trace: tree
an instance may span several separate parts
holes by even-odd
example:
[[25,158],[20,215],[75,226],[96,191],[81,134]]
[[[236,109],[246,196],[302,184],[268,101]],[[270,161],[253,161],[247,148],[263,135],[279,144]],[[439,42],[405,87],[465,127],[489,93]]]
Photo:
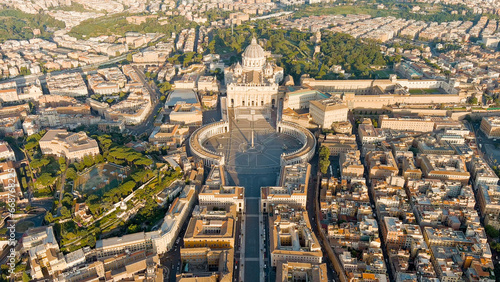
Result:
[[71,213],[69,209],[65,206],[63,206],[63,208],[62,206],[60,210],[61,216],[64,216],[62,217],[67,218],[71,217]]
[[55,179],[56,178],[52,177],[49,173],[43,173],[37,180],[37,184],[44,187],[47,186],[52,185],[54,183]]
[[140,229],[138,225],[133,224],[131,225],[127,228],[127,233],[131,234],[132,233],[136,233],[140,231]]
[[75,180],[78,176],[75,169],[73,167],[69,167],[71,168],[68,168],[66,172],[66,176],[68,179]]
[[474,95],[473,95],[469,98],[468,103],[472,105],[477,105],[478,101],[477,97]]
[[322,159],[327,158],[330,156],[330,152],[329,148],[325,146],[321,146],[320,149],[319,153],[319,157]]
[[326,174],[330,165],[330,161],[329,159],[330,155],[330,151],[328,147],[324,146],[322,146],[320,147],[319,156],[320,160],[319,161],[319,165],[321,173]]
[[28,282],[32,279],[31,278],[27,273],[28,272],[23,272],[22,278],[23,282]]
[[48,211],[45,216],[44,218],[46,222],[50,223],[53,222],[54,219],[52,213],[49,211]]
[[490,225],[486,225],[485,227],[485,231],[489,237],[494,238],[498,238],[500,235],[500,234],[499,230]]
[[330,165],[330,160],[328,159],[321,159],[319,162],[320,170],[322,174],[326,174],[328,170],[328,168]]

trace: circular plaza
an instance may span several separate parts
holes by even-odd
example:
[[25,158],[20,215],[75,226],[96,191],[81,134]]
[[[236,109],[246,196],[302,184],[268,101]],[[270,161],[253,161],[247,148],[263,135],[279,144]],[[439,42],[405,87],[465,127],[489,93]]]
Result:
[[191,154],[204,160],[205,165],[224,165],[228,171],[233,171],[242,174],[254,174],[276,172],[284,165],[307,162],[312,158],[316,144],[316,140],[310,131],[294,123],[286,122],[275,122],[268,115],[253,111],[246,113],[240,110],[236,119],[233,112],[229,114],[228,121],[223,121],[210,124],[200,128],[192,134],[189,141]]

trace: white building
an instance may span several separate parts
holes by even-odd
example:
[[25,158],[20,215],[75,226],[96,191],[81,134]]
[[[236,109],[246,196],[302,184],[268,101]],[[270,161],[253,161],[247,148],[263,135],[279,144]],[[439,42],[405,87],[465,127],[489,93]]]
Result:
[[15,153],[7,142],[0,142],[0,161],[16,161]]
[[278,98],[278,84],[283,80],[283,68],[279,67],[274,63],[267,60],[268,55],[258,43],[254,37],[251,43],[242,54],[243,66],[239,62],[229,67],[225,68],[224,72],[227,91],[228,107],[273,107],[277,104]]
[[99,147],[96,141],[90,138],[83,132],[76,133],[68,132],[65,130],[50,130],[40,139],[39,143],[43,155],[54,155],[58,157],[64,156],[71,161],[79,161],[85,156],[91,156],[99,154]]

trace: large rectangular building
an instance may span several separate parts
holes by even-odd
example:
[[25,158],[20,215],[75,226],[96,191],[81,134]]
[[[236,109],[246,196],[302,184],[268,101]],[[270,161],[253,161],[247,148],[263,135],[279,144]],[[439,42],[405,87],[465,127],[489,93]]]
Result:
[[291,86],[286,86],[286,91],[284,103],[284,108],[289,108],[295,110],[302,109],[306,109],[310,107],[310,102],[316,100],[325,99],[329,97],[328,95],[316,90],[308,88],[303,88],[297,89]]
[[195,210],[184,235],[184,248],[192,248],[207,247],[213,249],[229,249],[234,248],[236,225],[236,220],[225,211],[208,211],[197,213]]
[[244,209],[245,200],[244,202],[244,187],[238,186],[222,186],[216,187],[208,185],[204,185],[201,190],[198,196],[199,202],[201,205],[205,205],[228,206],[235,205],[238,212],[242,212]]
[[347,117],[349,109],[341,99],[337,98],[329,98],[327,99],[310,101],[309,112],[314,122],[320,126],[324,128],[330,128],[334,122],[340,122],[347,121]]
[[71,161],[77,161],[81,160],[86,156],[91,156],[99,154],[99,147],[97,143],[94,139],[90,138],[83,132],[76,133],[68,132],[65,130],[49,130],[40,140],[39,142],[41,150],[44,155],[54,155],[58,157],[62,156]]
[[380,128],[386,128],[396,130],[407,131],[428,132],[432,132],[434,129],[434,122],[432,119],[428,118],[410,117],[412,118],[390,118],[386,115],[380,115],[379,120]]
[[86,85],[80,73],[69,73],[67,74],[51,75],[49,74],[46,79],[48,89],[51,95],[52,94],[75,97],[80,96],[88,96],[88,90]]
[[481,131],[483,131],[488,138],[499,138],[500,136],[500,117],[492,116],[494,117],[483,117],[480,127]]

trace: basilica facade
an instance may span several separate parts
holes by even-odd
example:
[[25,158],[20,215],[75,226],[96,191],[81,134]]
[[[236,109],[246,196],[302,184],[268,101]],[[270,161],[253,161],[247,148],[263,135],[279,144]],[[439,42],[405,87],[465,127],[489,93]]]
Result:
[[269,56],[257,42],[256,38],[253,38],[250,45],[246,48],[242,55],[242,64],[237,63],[225,68],[224,72],[227,91],[227,101],[228,107],[238,107],[267,108],[274,107],[279,99],[278,94],[278,85],[283,79],[283,69],[268,59]]

